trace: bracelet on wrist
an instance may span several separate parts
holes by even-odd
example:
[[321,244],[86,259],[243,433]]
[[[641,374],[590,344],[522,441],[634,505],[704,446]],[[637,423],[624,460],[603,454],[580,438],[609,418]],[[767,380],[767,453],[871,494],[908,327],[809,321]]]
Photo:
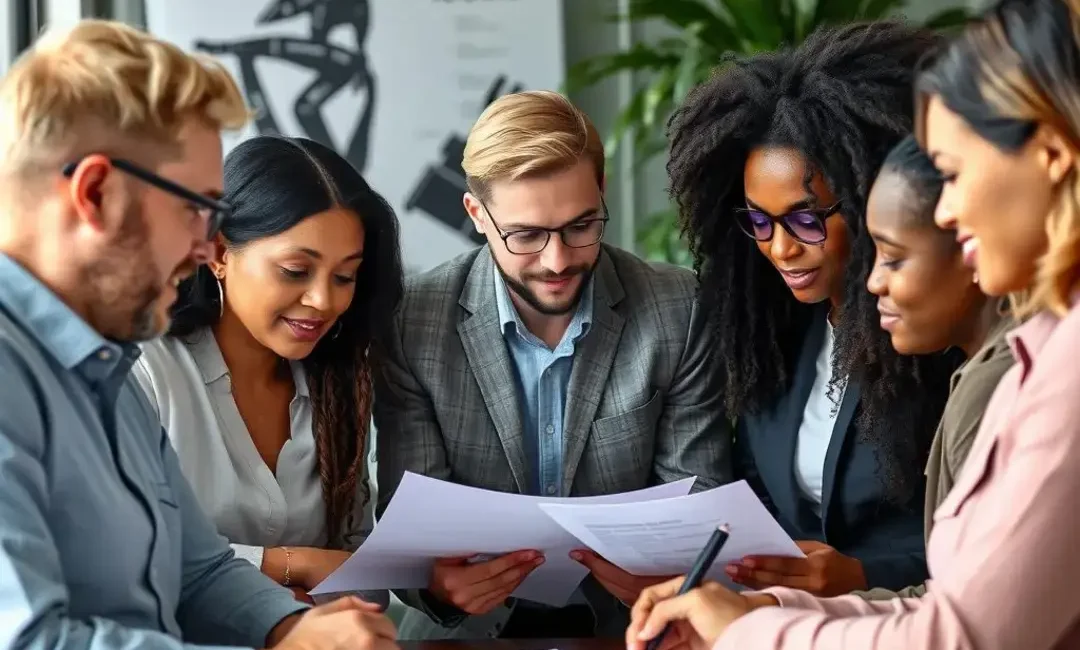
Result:
[[283,585],[287,587],[291,587],[291,550],[287,547],[281,547],[285,555],[285,565],[283,579]]

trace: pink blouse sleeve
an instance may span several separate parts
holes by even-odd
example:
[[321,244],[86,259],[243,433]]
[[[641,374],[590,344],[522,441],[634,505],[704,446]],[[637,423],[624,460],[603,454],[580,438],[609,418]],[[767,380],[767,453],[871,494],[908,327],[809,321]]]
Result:
[[[1080,599],[1075,595],[1080,574],[1080,506],[1080,374],[1074,365],[1080,356],[1080,331],[1048,341],[1021,390],[1017,390],[1019,365],[1006,378],[992,401],[982,436],[999,434],[987,440],[977,464],[967,466],[954,492],[942,505],[934,535],[944,535],[937,545],[931,539],[930,558],[936,579],[923,599],[860,604],[847,597],[819,601],[782,592],[787,607],[758,609],[730,625],[714,650],[830,650],[839,648],[886,649],[1012,650],[1018,648],[1054,648],[1064,638],[1068,643],[1080,618]],[[1076,322],[1062,324],[1078,331]]]
[[803,591],[784,588],[772,588],[764,592],[776,598],[784,609],[797,609],[820,612],[831,617],[845,617],[908,612],[919,605],[920,599],[914,598],[870,601],[857,596],[843,596],[831,598],[818,598]]

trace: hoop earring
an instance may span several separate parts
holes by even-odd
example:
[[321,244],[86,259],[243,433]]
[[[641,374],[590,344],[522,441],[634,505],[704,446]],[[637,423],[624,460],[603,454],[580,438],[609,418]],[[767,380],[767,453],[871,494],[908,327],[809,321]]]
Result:
[[220,278],[215,275],[215,279],[218,291],[219,297],[219,319],[223,317],[224,311],[224,299],[223,286]]
[[330,339],[337,339],[341,332],[343,328],[343,323],[339,320],[336,325],[335,330]]

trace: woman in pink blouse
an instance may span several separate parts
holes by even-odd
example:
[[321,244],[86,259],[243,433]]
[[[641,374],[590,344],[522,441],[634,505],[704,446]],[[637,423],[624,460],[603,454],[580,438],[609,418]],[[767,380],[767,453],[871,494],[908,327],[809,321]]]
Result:
[[868,602],[856,596],[823,599],[783,588],[739,595],[711,582],[684,596],[675,596],[681,578],[645,591],[635,606],[627,633],[628,649],[639,650],[669,622],[675,624],[663,647],[687,646],[696,650],[815,649],[1042,650],[1080,647],[1080,465],[1080,160],[1080,0],[1003,0],[963,34],[919,79],[919,137],[946,181],[936,219],[941,227],[954,229],[983,291],[996,297],[1023,291],[1018,312],[1029,319],[1009,336],[1016,363],[998,387],[958,482],[938,509],[927,555],[932,579],[923,598]]

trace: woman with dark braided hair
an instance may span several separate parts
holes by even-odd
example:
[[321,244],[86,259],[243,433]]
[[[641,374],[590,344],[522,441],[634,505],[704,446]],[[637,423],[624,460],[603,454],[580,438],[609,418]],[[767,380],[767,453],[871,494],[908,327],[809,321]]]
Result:
[[727,567],[732,580],[751,587],[783,585],[826,596],[875,587],[894,589],[922,582],[926,576],[922,508],[927,451],[947,396],[949,375],[959,361],[951,355],[901,357],[880,325],[876,299],[865,286],[876,250],[865,228],[865,208],[871,184],[887,152],[912,129],[913,70],[918,59],[940,42],[935,33],[892,22],[819,29],[797,48],[735,60],[695,91],[670,120],[670,183],[696,262],[704,302],[711,303],[726,370],[725,401],[729,416],[736,421],[736,463],[807,558],[750,557]]
[[[238,554],[282,584],[293,588],[301,599],[355,550],[372,524],[365,450],[372,407],[372,364],[404,290],[396,217],[392,210],[351,165],[331,149],[308,139],[259,136],[241,143],[224,159],[225,200],[233,210],[222,219],[216,258],[179,286],[169,335],[145,345],[134,372],[156,409],[200,502]],[[385,600],[386,593],[365,596]]]

